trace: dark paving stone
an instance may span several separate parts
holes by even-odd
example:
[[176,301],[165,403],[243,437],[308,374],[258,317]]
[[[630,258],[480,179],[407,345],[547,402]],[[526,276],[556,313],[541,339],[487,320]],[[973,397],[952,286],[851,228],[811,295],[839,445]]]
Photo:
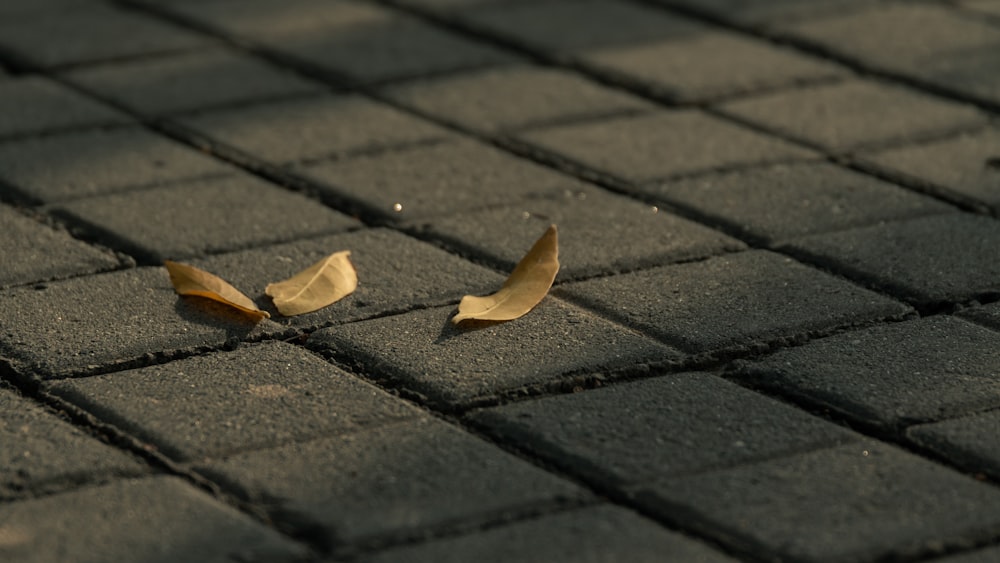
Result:
[[168,456],[184,461],[223,456],[237,452],[268,447],[385,424],[392,421],[419,416],[420,411],[327,363],[301,348],[278,342],[269,342],[258,345],[246,345],[233,352],[221,352],[139,369],[60,382],[52,386],[52,391],[76,403],[139,438],[151,443]]
[[750,251],[712,258],[705,261],[669,266],[560,286],[557,295],[566,295],[631,327],[635,327],[690,352],[752,347],[885,318],[904,316],[910,310],[901,304],[768,251]]
[[983,307],[971,308],[966,309],[957,314],[974,321],[991,327],[996,329],[1000,329],[1000,303],[995,303]]
[[986,296],[1000,295],[1000,263],[996,259],[996,250],[1000,242],[1000,223],[994,219],[966,214],[948,214],[879,225],[838,233],[802,238],[789,243],[788,250],[809,257],[851,277],[879,287],[919,305],[934,306],[948,302],[962,302]]
[[54,82],[39,76],[26,76],[0,81],[0,137],[30,133],[43,132],[64,128],[127,123],[128,117],[102,104],[74,92]]
[[986,122],[987,117],[973,107],[932,97],[914,90],[873,81],[856,79],[832,84],[806,87],[728,103],[720,107],[723,112],[788,137],[835,152],[855,150],[863,146],[900,142],[975,126]]
[[992,563],[996,561],[1000,558],[1000,547],[987,548],[972,552],[964,553],[934,560],[934,563]]
[[338,0],[292,0],[275,4],[268,0],[241,1],[236,15],[230,2],[214,1],[172,5],[171,9],[222,30],[227,33],[246,37],[318,67],[358,81],[373,82],[418,76],[423,74],[471,68],[513,60],[511,56],[487,45],[467,40],[444,29],[432,26],[416,18],[368,4]]
[[953,211],[952,207],[885,182],[826,162],[804,162],[752,168],[642,186],[643,191],[670,203],[695,212],[711,223],[720,224],[744,237],[769,245],[800,236],[842,230],[889,220]]
[[855,435],[837,426],[708,374],[684,373],[578,393],[516,403],[473,413],[472,421],[487,427],[502,439],[528,448],[551,463],[592,480],[618,486],[649,482],[663,478],[741,464],[854,440]]
[[[367,229],[240,252],[218,255],[192,260],[191,264],[219,275],[255,299],[259,307],[270,312],[274,321],[305,329],[360,320],[420,308],[458,302],[466,294],[490,294],[503,283],[505,277],[429,245],[388,229]],[[359,284],[355,292],[334,304],[315,312],[293,317],[282,317],[263,292],[268,283],[288,278],[332,253],[342,250],[351,250],[350,259],[357,272]]]
[[935,452],[969,471],[988,473],[995,478],[1000,476],[1000,445],[995,438],[1000,432],[1000,409],[984,413],[931,424],[918,425],[908,429],[906,435],[912,441]]
[[142,561],[152,563],[191,560],[221,563],[234,561],[285,562],[300,561],[309,554],[307,549],[173,477],[158,477],[142,480],[127,480],[59,495],[0,505],[0,520],[5,521],[3,551],[8,560],[29,563],[46,563],[65,560],[69,553],[76,560],[107,561]]
[[8,17],[13,16],[24,16],[26,15],[37,16],[50,12],[94,5],[92,0],[6,0],[0,7],[0,16]]
[[779,162],[813,156],[811,152],[775,138],[768,137],[693,110],[677,110],[605,120],[598,122],[551,127],[520,133],[518,137],[534,145],[598,171],[615,175],[635,183],[641,183],[677,176],[772,162]]
[[734,561],[728,557],[702,544],[665,529],[625,509],[608,505],[603,505],[592,508],[580,509],[516,523],[478,533],[393,549],[360,559],[364,563],[420,562],[433,563],[462,563],[470,561],[485,563],[503,563],[514,561],[529,563],[595,563],[615,561],[627,561],[637,563],[652,563],[667,560],[705,563]]
[[782,27],[782,31],[867,66],[925,81],[963,95],[972,96],[991,104],[1000,104],[1000,73],[995,72],[1000,64],[1000,27],[982,17],[972,17],[946,5],[918,2],[904,3],[868,3],[868,9],[848,12],[834,17],[820,18]]
[[266,319],[256,326],[224,307],[196,297],[181,297],[176,295],[164,268],[141,268],[49,283],[43,288],[15,288],[0,291],[0,353],[24,378],[35,377],[46,379],[113,367],[180,351],[188,352],[207,347],[220,347],[231,338],[259,337],[264,334],[281,333],[281,327]]
[[233,485],[251,500],[264,500],[273,507],[273,517],[294,526],[305,526],[317,540],[322,533],[332,545],[391,533],[408,532],[424,527],[465,522],[473,518],[489,518],[530,506],[586,497],[584,491],[462,431],[431,417],[336,437],[243,454],[198,466],[199,470]]
[[967,203],[989,206],[995,213],[1000,214],[1000,129],[993,128],[941,140],[861,155],[864,160],[890,173],[924,185],[930,185],[934,190],[952,199]]
[[65,77],[90,91],[142,113],[155,115],[181,112],[296,94],[319,92],[324,88],[319,84],[235,51],[221,49],[183,53],[154,59],[143,59],[81,69],[68,73]]
[[639,493],[640,500],[650,509],[672,518],[681,518],[701,532],[757,554],[760,558],[814,562],[890,560],[991,539],[1000,523],[1000,493],[998,489],[882,443],[862,442],[663,482]]
[[463,249],[469,254],[485,255],[503,271],[511,271],[549,224],[557,224],[559,229],[559,254],[561,266],[557,279],[563,280],[631,270],[744,249],[743,243],[700,225],[654,207],[598,190],[589,189],[553,199],[538,199],[521,202],[517,205],[492,208],[477,212],[456,214],[419,224],[421,232]]
[[82,222],[109,246],[121,248],[145,263],[156,264],[165,259],[176,259],[292,240],[296,238],[342,231],[360,225],[356,221],[300,194],[285,190],[252,176],[241,174],[78,200],[59,205],[56,212]]
[[[5,445],[0,451],[0,499],[8,499],[30,492],[36,494],[75,484],[116,475],[139,474],[145,467],[129,456],[91,437],[42,408],[18,396],[13,392],[0,387],[0,441]],[[5,553],[6,543],[0,541],[0,553]],[[0,526],[0,538],[4,537],[2,533],[4,528]]]
[[310,336],[309,345],[357,366],[358,372],[422,396],[428,403],[454,408],[490,400],[500,395],[517,393],[524,388],[573,384],[576,374],[588,375],[623,369],[641,369],[644,365],[678,359],[677,352],[576,308],[549,297],[528,314],[516,320],[480,328],[457,328],[449,321],[456,309],[451,307],[424,310],[321,330]]
[[827,79],[843,75],[844,70],[834,64],[765,42],[724,31],[707,29],[702,32],[679,38],[592,51],[581,57],[583,61],[600,72],[639,86],[643,90],[659,97],[682,102],[700,101],[792,86],[802,83]]
[[755,385],[803,397],[867,424],[892,430],[916,422],[937,420],[1000,405],[1000,334],[949,316],[935,316],[919,320],[884,325],[818,340],[800,347],[785,349],[763,359],[743,366],[740,374]]
[[834,14],[839,15],[843,13],[870,4],[865,0],[812,0],[808,2],[797,0],[772,0],[748,2],[744,0],[655,0],[662,4],[679,7],[746,26],[759,27],[767,27],[776,23],[784,23],[809,18],[817,18]]
[[82,131],[0,144],[0,181],[11,186],[34,201],[51,202],[103,194],[127,188],[150,186],[175,181],[231,173],[234,169],[220,161],[138,127],[111,130]]
[[560,69],[517,65],[485,70],[473,73],[423,80],[402,84],[388,89],[385,94],[401,103],[425,113],[472,129],[493,132],[522,128],[533,125],[600,115],[610,115],[652,109],[652,104],[623,92],[589,81],[578,75]]
[[273,102],[189,116],[177,119],[181,124],[219,142],[274,164],[286,164],[298,161],[340,156],[356,152],[419,142],[448,137],[448,132],[428,122],[403,113],[388,106],[356,96],[335,96],[331,95]]
[[31,13],[0,20],[0,46],[33,64],[49,67],[93,62],[132,56],[191,49],[210,45],[214,40],[206,36],[198,35],[163,21],[143,16],[134,11],[118,10],[102,4],[91,4],[82,9],[47,12],[43,17],[31,17]]
[[0,238],[6,241],[4,252],[4,265],[0,273],[0,287],[46,281],[52,279],[113,269],[121,265],[119,260],[113,255],[89,246],[72,238],[67,234],[51,228],[21,214],[9,207],[0,205]]
[[338,199],[346,198],[367,213],[375,215],[381,220],[393,222],[421,220],[430,217],[466,212],[484,207],[537,197],[561,195],[567,191],[578,191],[586,187],[582,182],[525,159],[521,159],[488,145],[470,140],[462,140],[340,161],[324,162],[299,168],[295,171],[318,185],[321,191]]

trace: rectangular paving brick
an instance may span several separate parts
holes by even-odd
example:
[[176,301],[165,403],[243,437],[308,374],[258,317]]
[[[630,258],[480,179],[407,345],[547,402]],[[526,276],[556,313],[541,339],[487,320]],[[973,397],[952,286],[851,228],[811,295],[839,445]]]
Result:
[[179,123],[213,140],[275,165],[339,156],[356,152],[416,143],[447,137],[450,133],[430,123],[403,113],[389,106],[351,95],[336,96],[329,95],[248,105],[243,107],[186,116],[178,119]]
[[1000,476],[1000,446],[996,438],[1000,432],[1000,409],[983,413],[930,424],[917,425],[907,429],[906,434],[908,439],[943,456],[969,471],[989,474],[995,478]]
[[359,226],[358,222],[300,194],[288,191],[250,175],[241,174],[187,182],[161,187],[78,200],[58,205],[55,211],[73,221],[83,222],[84,227],[109,246],[134,255],[142,264],[159,264],[165,259],[178,259],[265,244],[288,241],[300,237],[332,233]]
[[198,297],[183,297],[176,295],[164,268],[140,268],[49,283],[44,286],[14,288],[0,291],[0,352],[22,378],[50,378],[103,370],[181,351],[187,352],[208,347],[220,347],[231,338],[259,337],[265,334],[279,335],[286,331],[268,319],[255,325],[226,307]]
[[470,416],[474,423],[485,426],[502,440],[525,447],[553,464],[590,480],[620,487],[755,461],[855,440],[856,436],[849,431],[709,374],[683,373],[577,393],[521,402],[475,412]]
[[310,529],[310,535],[334,545],[396,533],[410,533],[421,528],[468,522],[475,518],[492,518],[519,509],[583,498],[588,495],[576,486],[532,466],[491,445],[434,418],[425,418],[326,439],[287,445],[277,449],[252,452],[198,465],[197,469],[234,486],[251,501],[263,501],[272,507],[271,514],[284,528]]
[[21,77],[0,81],[0,137],[57,130],[67,128],[128,123],[129,117],[99,102],[77,93],[55,82],[40,76],[27,75]]
[[810,157],[813,153],[781,140],[763,135],[693,110],[675,110],[611,119],[589,123],[542,128],[518,134],[518,138],[576,163],[601,172],[614,175],[634,183],[642,183],[677,176],[772,162],[780,162]]
[[988,117],[971,106],[936,98],[914,90],[869,80],[855,79],[832,84],[812,86],[735,101],[721,106],[721,111],[787,137],[834,152],[851,151],[869,145],[903,142],[984,124]]
[[788,250],[867,284],[878,286],[919,306],[934,307],[947,303],[962,302],[1000,294],[1000,263],[996,259],[996,250],[1000,244],[1000,223],[994,219],[968,214],[947,214],[878,225],[839,233],[802,238],[789,243]]
[[389,88],[383,93],[398,102],[440,119],[452,122],[468,128],[489,132],[507,131],[540,124],[565,121],[594,116],[631,113],[652,109],[652,104],[624,92],[590,81],[583,77],[558,68],[512,65],[451,76],[439,77],[404,83]]
[[3,267],[0,271],[0,287],[47,281],[53,279],[108,270],[121,266],[121,261],[109,252],[101,250],[74,239],[64,232],[56,230],[16,211],[8,206],[0,205],[0,238],[6,241]]
[[181,180],[232,173],[233,168],[214,158],[144,129],[131,127],[118,129],[81,131],[0,144],[0,181],[32,201],[53,202],[108,193],[128,188],[151,186]]
[[772,245],[796,237],[835,231],[897,219],[954,211],[950,206],[883,181],[825,162],[814,161],[763,166],[644,185],[642,191],[662,200],[698,214],[711,224],[721,224],[729,231],[761,244]]
[[[270,312],[274,321],[305,329],[312,329],[421,308],[458,302],[467,293],[490,294],[503,283],[503,276],[427,244],[388,229],[366,229],[285,244],[191,260],[191,264],[221,276],[256,301],[259,307]],[[352,294],[332,305],[315,312],[293,317],[282,317],[263,290],[269,283],[286,279],[331,254],[343,250],[351,251],[350,260],[357,272],[359,285]]]
[[993,538],[1000,521],[1000,492],[995,488],[890,446],[875,442],[861,442],[662,482],[638,493],[642,503],[649,509],[671,518],[680,518],[698,531],[767,559],[810,562],[865,561],[905,559]]
[[0,549],[7,560],[28,563],[46,563],[65,560],[69,553],[74,560],[99,561],[141,561],[155,563],[190,560],[218,563],[235,561],[272,561],[276,563],[299,561],[310,554],[305,547],[256,522],[246,515],[218,502],[175,477],[157,477],[141,480],[125,480],[54,496],[0,505],[0,532],[5,540]]
[[675,360],[680,356],[677,352],[570,305],[549,297],[528,314],[514,321],[478,328],[456,327],[449,321],[456,309],[452,307],[429,309],[321,330],[311,335],[309,345],[352,365],[366,376],[406,390],[437,406],[455,408],[493,400],[498,396],[514,394],[531,387],[575,385],[576,375],[586,376],[622,369],[637,370],[650,364]]
[[937,420],[1000,405],[1000,334],[950,316],[935,316],[919,320],[883,325],[814,341],[800,347],[786,349],[742,367],[741,376],[758,386],[798,396],[866,424],[893,431],[911,423]]
[[585,185],[571,176],[562,174],[528,160],[518,158],[486,144],[470,140],[460,140],[340,161],[322,162],[297,168],[296,172],[316,184],[321,193],[336,200],[348,199],[348,206],[387,222],[414,221],[436,216],[467,212],[476,209],[535,197],[560,195],[568,190],[578,191]]
[[182,112],[297,94],[317,93],[324,89],[321,85],[234,50],[217,49],[181,53],[162,57],[129,61],[75,70],[65,75],[67,79],[92,92],[144,114],[158,115]]
[[926,186],[950,199],[992,209],[995,214],[1000,215],[1000,128],[989,128],[978,132],[968,133],[945,139],[860,155],[863,160],[888,173]]
[[215,41],[209,37],[191,32],[167,22],[142,15],[135,11],[118,10],[104,4],[93,4],[81,9],[48,12],[42,17],[33,17],[29,14],[0,19],[0,46],[33,64],[48,67],[95,62],[104,60],[198,48],[209,45]]
[[52,392],[80,405],[103,419],[149,443],[172,458],[187,461],[282,445],[286,443],[362,429],[422,415],[420,411],[327,363],[305,349],[279,342],[268,342],[257,345],[245,345],[232,352],[221,352],[139,369],[58,382],[51,387]]
[[529,563],[594,563],[616,561],[628,561],[634,563],[658,563],[665,560],[710,563],[735,561],[721,553],[679,534],[664,529],[630,511],[610,505],[599,506],[549,515],[467,535],[436,540],[421,544],[393,549],[360,559],[360,563],[387,563],[405,561],[415,563],[464,563],[470,561],[485,563],[503,563],[514,561]]
[[895,318],[908,314],[909,308],[897,302],[802,265],[788,258],[766,251],[750,251],[712,258],[698,262],[669,266],[559,286],[557,295],[566,296],[625,324],[640,329],[688,352],[701,352],[752,348],[885,318]]
[[[67,423],[49,411],[0,386],[0,443],[4,444],[0,452],[0,499],[8,499],[29,494],[39,494],[87,482],[125,475],[137,475],[145,471],[145,466],[132,457],[107,445]],[[0,541],[0,555],[6,545]],[[0,538],[5,527],[0,524]]]
[[491,208],[476,212],[456,214],[413,225],[423,234],[444,240],[447,244],[462,249],[464,254],[485,256],[502,271],[511,271],[549,224],[557,224],[559,231],[559,257],[561,266],[557,279],[564,280],[636,269],[745,249],[744,243],[663,210],[599,190],[587,189],[551,199],[531,199],[515,205]]

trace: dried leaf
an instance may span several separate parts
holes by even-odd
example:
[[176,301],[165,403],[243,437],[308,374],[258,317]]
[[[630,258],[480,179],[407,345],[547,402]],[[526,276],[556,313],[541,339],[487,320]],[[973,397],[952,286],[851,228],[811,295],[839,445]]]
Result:
[[341,251],[330,255],[285,281],[269,284],[265,289],[265,293],[271,296],[277,309],[284,315],[291,316],[312,312],[327,306],[352,293],[358,285],[358,281],[355,269],[349,259],[350,251]]
[[172,283],[177,293],[181,295],[190,295],[204,297],[225,304],[242,312],[258,321],[264,318],[269,318],[270,314],[257,308],[252,300],[228,283],[217,276],[189,265],[167,260],[164,264],[168,271]]
[[517,265],[499,291],[492,295],[483,297],[467,295],[460,302],[457,314],[451,320],[456,324],[466,319],[475,320],[502,321],[517,319],[527,313],[544,298],[552,284],[559,269],[558,254],[558,235],[556,225],[551,225],[547,231],[540,237]]

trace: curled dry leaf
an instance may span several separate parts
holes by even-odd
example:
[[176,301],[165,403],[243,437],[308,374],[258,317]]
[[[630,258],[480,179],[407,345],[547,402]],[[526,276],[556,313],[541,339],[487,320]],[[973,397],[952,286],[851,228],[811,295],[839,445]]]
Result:
[[358,281],[355,269],[349,259],[350,251],[341,251],[330,255],[285,281],[269,284],[265,289],[265,293],[272,298],[277,309],[285,316],[293,316],[311,312],[327,306],[352,293],[357,287]]
[[468,295],[461,300],[457,314],[451,319],[456,324],[464,320],[504,321],[519,318],[531,310],[544,298],[551,286],[559,269],[558,254],[558,235],[556,225],[551,225],[547,231],[540,237],[517,265],[499,291],[492,295],[483,297]]
[[270,314],[257,308],[252,300],[224,280],[215,275],[186,264],[175,262],[167,260],[164,264],[168,271],[172,283],[177,293],[181,295],[190,295],[204,297],[227,305],[240,311],[258,321],[264,318],[269,318]]

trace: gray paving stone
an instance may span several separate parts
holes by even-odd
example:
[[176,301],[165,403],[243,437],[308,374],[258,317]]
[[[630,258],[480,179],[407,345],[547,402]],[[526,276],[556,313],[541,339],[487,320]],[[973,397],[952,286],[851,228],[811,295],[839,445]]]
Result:
[[742,464],[855,440],[856,436],[849,431],[709,374],[683,373],[577,393],[515,403],[472,413],[472,421],[486,426],[503,440],[524,447],[565,470],[598,482],[624,486],[656,481],[663,478]]
[[353,365],[367,376],[404,389],[437,406],[455,408],[488,401],[499,395],[511,395],[530,387],[574,385],[578,374],[584,376],[622,369],[636,370],[648,365],[678,359],[677,352],[560,301],[548,297],[528,314],[514,321],[477,328],[457,328],[450,321],[455,307],[429,309],[317,331],[309,338],[309,345]]
[[950,206],[874,178],[825,162],[801,162],[750,168],[642,186],[642,191],[682,208],[693,211],[712,224],[720,224],[743,237],[770,246],[799,236],[835,231],[897,219],[954,211]]
[[231,173],[234,169],[218,160],[143,129],[131,128],[82,131],[0,144],[0,180],[30,199],[42,202],[53,202],[108,193],[127,188],[150,186],[175,181]]
[[48,131],[64,128],[126,123],[130,120],[124,115],[109,107],[74,92],[44,77],[29,75],[0,81],[0,137]]
[[1000,430],[1000,409],[980,414],[929,424],[918,425],[907,429],[906,435],[910,440],[943,456],[969,471],[986,473],[996,477],[1000,476],[1000,444],[995,440]]
[[862,155],[862,159],[884,170],[912,181],[931,186],[934,190],[958,201],[989,206],[995,213],[1000,214],[1000,129],[992,128],[928,143],[913,145]]
[[721,111],[788,137],[835,152],[856,150],[864,146],[904,142],[909,140],[963,129],[986,123],[987,117],[973,107],[932,97],[914,90],[869,80],[855,79],[832,84],[813,86],[734,101],[721,106]]
[[749,465],[666,481],[639,493],[648,508],[676,518],[680,515],[697,530],[758,554],[761,558],[814,562],[891,560],[992,539],[1000,522],[1000,492],[995,488],[880,442],[862,442]]
[[[136,475],[144,471],[144,465],[126,454],[103,443],[61,420],[55,415],[8,390],[0,387],[0,439],[5,446],[0,451],[0,499],[10,499],[29,491],[36,494],[92,480],[131,474]],[[4,543],[0,541],[0,554],[3,554]],[[0,525],[0,539],[4,529]]]
[[319,92],[323,89],[321,85],[233,50],[213,50],[189,52],[159,58],[137,60],[75,70],[67,74],[66,78],[97,94],[144,114],[160,115],[290,95]]
[[712,258],[705,261],[669,266],[560,286],[556,295],[567,296],[631,327],[635,327],[689,352],[744,348],[770,344],[885,318],[895,318],[909,313],[906,306],[800,264],[791,259],[766,251],[751,251]]
[[653,108],[652,104],[621,91],[615,90],[566,71],[554,68],[515,65],[465,74],[421,80],[397,85],[386,90],[385,94],[403,104],[439,118],[466,127],[487,132],[496,132],[527,127],[532,125],[570,120],[586,117],[643,111]]
[[870,4],[865,0],[812,0],[808,3],[797,0],[772,0],[747,2],[743,0],[655,0],[665,5],[680,7],[746,26],[757,27],[769,27],[777,23],[784,23],[809,18],[817,18],[834,14],[839,15],[843,13]]
[[1000,329],[1000,301],[983,307],[969,308],[962,311],[958,314],[963,317],[996,329]]
[[337,199],[345,198],[364,212],[390,222],[413,221],[435,216],[448,215],[535,197],[561,195],[567,190],[578,191],[586,185],[571,177],[473,140],[460,140],[340,161],[322,162],[298,168],[296,172],[315,183],[322,192]]
[[544,149],[598,171],[615,175],[635,183],[641,183],[677,176],[772,162],[780,162],[809,157],[814,153],[780,140],[762,135],[694,110],[676,110],[605,120],[598,122],[544,128],[518,134],[519,138]]
[[793,241],[786,247],[789,251],[800,254],[865,283],[875,285],[921,306],[937,306],[943,303],[961,302],[1000,294],[1000,264],[996,259],[996,250],[1000,241],[1000,222],[990,218],[967,214],[947,214],[891,223],[832,234],[812,236]]
[[81,405],[101,418],[150,443],[172,458],[187,461],[282,445],[291,442],[362,429],[420,415],[420,411],[327,363],[304,349],[280,342],[268,342],[260,345],[245,345],[232,352],[221,352],[139,369],[58,382],[51,387],[51,391]]
[[81,9],[48,12],[42,17],[33,17],[29,14],[5,18],[0,23],[0,46],[33,64],[48,67],[94,62],[103,60],[204,47],[214,42],[211,38],[193,33],[160,20],[156,20],[133,11],[118,10],[106,5],[96,3]]
[[185,182],[173,185],[77,200],[58,205],[55,210],[62,215],[83,223],[110,247],[116,247],[134,255],[142,263],[157,264],[166,259],[176,259],[292,240],[299,237],[333,233],[361,225],[356,221],[300,194],[288,191],[249,175],[240,174],[218,178]]
[[429,141],[449,136],[448,132],[428,122],[403,113],[388,106],[353,95],[334,96],[329,95],[291,100],[286,100],[188,116],[177,119],[180,123],[214,140],[274,164],[286,164],[298,161],[340,156],[361,151]]
[[799,396],[869,425],[894,430],[913,423],[937,420],[1000,405],[1000,334],[953,317],[940,315],[919,320],[888,324],[817,340],[800,347],[785,349],[763,359],[743,366],[741,376],[759,386]]
[[470,561],[485,563],[503,563],[514,561],[529,563],[608,563],[616,561],[651,563],[667,560],[703,563],[735,561],[723,554],[695,541],[660,527],[636,514],[615,506],[601,505],[547,516],[473,534],[388,550],[359,560],[363,563],[421,562],[432,563],[462,563]]
[[574,486],[441,421],[430,417],[326,439],[288,445],[280,448],[247,453],[198,466],[199,470],[237,487],[250,500],[264,500],[273,507],[272,516],[288,525],[309,527],[314,537],[324,534],[328,543],[337,544],[428,527],[466,522],[470,519],[496,517],[512,510],[584,497],[588,494]]
[[139,561],[159,563],[187,560],[224,563],[236,560],[251,562],[287,562],[303,560],[309,550],[173,477],[157,477],[143,480],[124,480],[99,487],[83,489],[65,494],[0,505],[0,520],[6,524],[0,528],[5,540],[0,546],[0,553],[5,560],[32,563],[63,561],[68,557],[81,563],[105,561]]
[[653,93],[659,97],[681,102],[692,102],[786,87],[842,76],[845,72],[842,68],[829,62],[769,43],[728,32],[707,29],[703,32],[686,37],[592,51],[580,58],[597,70],[639,85],[644,90]]
[[124,365],[179,351],[189,352],[207,347],[220,347],[231,338],[246,338],[283,332],[280,326],[266,319],[256,326],[221,305],[196,297],[181,297],[176,295],[164,268],[140,268],[50,283],[45,286],[28,287],[0,290],[0,354],[23,378],[34,377],[45,379],[82,373]]
[[956,4],[962,7],[975,12],[992,16],[1000,16],[1000,6],[991,0],[959,0]]
[[549,224],[558,224],[560,237],[559,253],[561,266],[557,281],[637,269],[745,249],[745,244],[720,233],[657,208],[599,190],[587,189],[551,199],[532,199],[513,205],[453,215],[418,224],[421,233],[443,240],[449,245],[463,249],[466,254],[485,256],[503,271],[511,271]]
[[11,207],[0,205],[0,238],[6,241],[4,251],[4,265],[0,275],[0,287],[46,281],[53,279],[108,270],[121,266],[120,261],[111,253],[99,250],[74,239],[64,232],[58,231],[20,214]]
[[[503,283],[504,277],[425,243],[387,229],[366,229],[291,243],[191,260],[191,264],[217,274],[255,298],[259,307],[270,312],[274,321],[305,329],[360,320],[409,310],[458,302],[466,293],[489,294]],[[332,253],[342,250],[351,250],[350,259],[357,272],[359,284],[355,292],[335,304],[315,312],[293,317],[282,317],[263,291],[268,283],[288,278]]]

